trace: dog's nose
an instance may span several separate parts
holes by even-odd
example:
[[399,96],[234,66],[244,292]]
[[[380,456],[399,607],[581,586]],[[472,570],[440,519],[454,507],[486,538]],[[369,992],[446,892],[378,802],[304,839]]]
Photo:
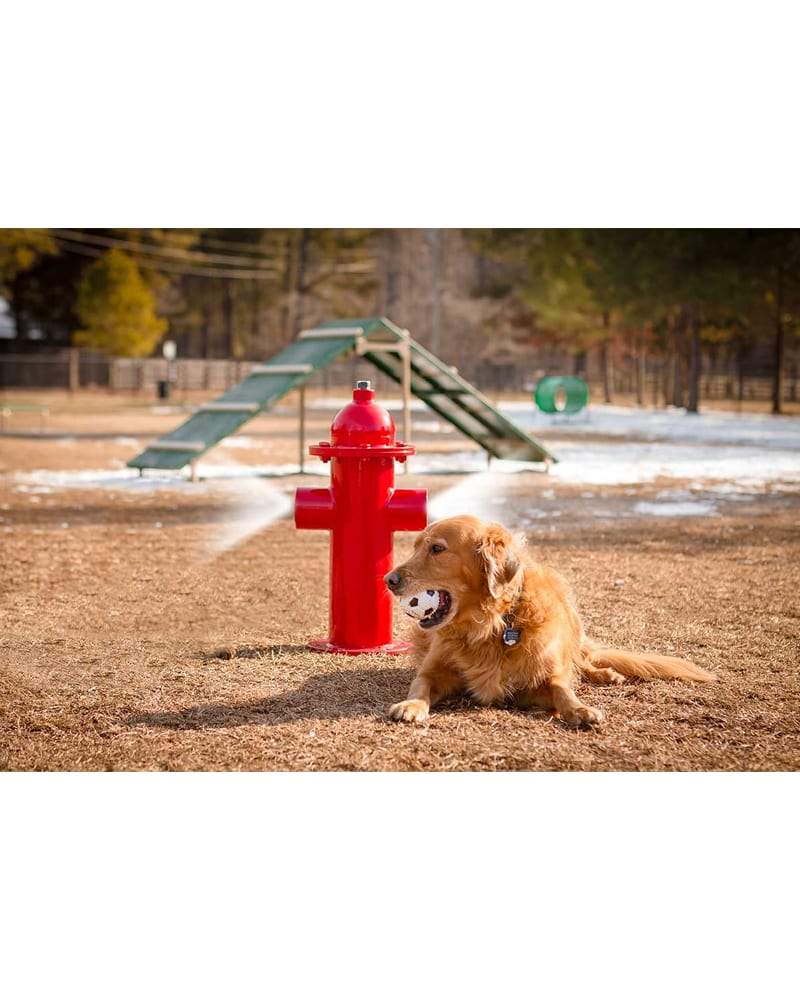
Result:
[[393,570],[384,577],[385,582],[388,588],[393,592],[397,592],[397,591],[401,585],[402,581],[401,575],[395,570]]

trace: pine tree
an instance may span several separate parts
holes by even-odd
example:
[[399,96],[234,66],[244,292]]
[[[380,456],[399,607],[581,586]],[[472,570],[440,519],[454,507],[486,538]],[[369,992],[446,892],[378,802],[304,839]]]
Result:
[[112,355],[128,357],[143,357],[149,355],[167,329],[167,322],[157,316],[153,294],[143,279],[136,262],[123,251],[112,249],[86,268],[79,283],[76,310],[83,327],[73,335],[75,344],[104,351]]
[[58,253],[55,242],[46,231],[34,229],[9,229],[0,229],[0,293],[8,294],[8,287],[18,275],[33,268],[39,261],[43,255]]

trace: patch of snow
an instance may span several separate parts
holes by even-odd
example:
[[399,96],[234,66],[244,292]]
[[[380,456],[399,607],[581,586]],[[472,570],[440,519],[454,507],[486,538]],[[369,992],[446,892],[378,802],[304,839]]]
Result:
[[561,516],[562,511],[548,511],[537,508],[526,507],[522,513],[522,527],[528,526],[525,522]]
[[[136,470],[126,468],[121,470],[98,469],[58,471],[41,469],[23,473],[17,473],[12,477],[16,481],[25,484],[37,484],[49,487],[61,488],[70,487],[88,488],[112,486],[116,487],[128,481],[134,481],[139,479]],[[23,490],[24,486],[17,489]]]
[[562,482],[601,485],[620,485],[647,482],[660,477],[699,480],[718,480],[753,486],[773,481],[800,481],[800,452],[773,450],[755,447],[718,446],[710,449],[706,445],[666,443],[654,444],[628,443],[621,445],[570,442],[551,443],[559,462],[551,467],[550,476]]
[[[198,490],[216,481],[237,480],[255,480],[261,477],[279,477],[297,474],[298,466],[294,464],[253,466],[236,463],[220,464],[198,463],[197,470],[201,481],[193,484],[184,471],[148,470],[144,476],[139,476],[138,470],[129,468],[55,471],[43,469],[16,474],[10,478],[14,481],[23,485],[17,490],[29,486],[49,487],[48,492],[58,489],[124,489],[139,492],[152,492],[158,490]],[[324,474],[325,467],[320,463],[320,474]],[[46,492],[42,489],[35,492]]]
[[633,508],[634,513],[648,516],[665,517],[708,516],[717,514],[716,504],[710,500],[657,501],[638,501]]
[[[562,441],[552,443],[552,449],[560,460],[549,469],[551,479],[570,484],[603,485],[628,485],[649,482],[661,477],[674,479],[711,480],[736,483],[743,489],[761,487],[770,482],[800,482],[800,452],[769,450],[753,447],[720,446],[712,448],[697,444],[644,444],[640,443],[600,444],[589,442]],[[476,473],[486,470],[487,459],[482,451],[430,453],[414,456],[409,462],[414,473]],[[503,473],[541,471],[541,465],[509,460],[492,460],[491,470]]]
[[258,447],[257,442],[251,437],[244,435],[233,435],[222,440],[216,447],[235,448],[253,448]]
[[413,430],[416,431],[434,433],[451,433],[456,429],[448,423],[436,420],[418,420],[413,422]]
[[763,482],[754,483],[744,480],[739,482],[703,483],[694,482],[689,484],[690,489],[700,490],[718,497],[722,497],[730,501],[746,501],[755,497],[763,495],[765,491]]
[[[328,397],[318,398],[307,403],[307,410],[339,410],[352,402],[352,396],[344,396],[340,397]],[[403,402],[401,398],[384,398],[375,399],[381,406],[390,411],[403,411]],[[414,399],[410,401],[410,411],[428,411],[427,405],[420,400]]]
[[[482,472],[487,470],[488,463],[486,454],[482,449],[462,452],[427,452],[413,456],[409,460],[410,470],[415,473],[424,474],[446,473],[451,474]],[[535,470],[541,471],[543,467],[532,463],[500,459],[492,459],[491,468],[495,472],[514,473]]]
[[[672,408],[654,410],[605,405],[594,405],[571,417],[568,427],[571,435],[582,432],[587,434],[648,440],[703,443],[756,444],[770,449],[800,448],[800,417],[777,417],[767,414],[742,414],[717,411],[689,415],[684,409]],[[526,402],[512,401],[501,403],[499,409],[520,426],[533,432],[550,428],[565,429],[564,419],[552,419],[561,416],[544,414]]]

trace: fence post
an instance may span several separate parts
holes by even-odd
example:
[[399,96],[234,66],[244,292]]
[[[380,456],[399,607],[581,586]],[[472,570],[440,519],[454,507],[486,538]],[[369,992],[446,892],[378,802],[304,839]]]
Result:
[[79,349],[71,346],[68,350],[68,384],[69,392],[73,393],[80,388],[80,360]]

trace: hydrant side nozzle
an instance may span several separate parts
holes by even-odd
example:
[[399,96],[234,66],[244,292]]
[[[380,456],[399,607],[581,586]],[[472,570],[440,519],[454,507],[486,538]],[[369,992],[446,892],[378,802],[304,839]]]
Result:
[[391,531],[421,531],[427,527],[427,489],[395,489],[387,503]]
[[334,515],[334,501],[332,491],[328,488],[315,488],[301,487],[296,490],[295,499],[295,526],[300,529],[323,530],[329,530],[333,527]]

